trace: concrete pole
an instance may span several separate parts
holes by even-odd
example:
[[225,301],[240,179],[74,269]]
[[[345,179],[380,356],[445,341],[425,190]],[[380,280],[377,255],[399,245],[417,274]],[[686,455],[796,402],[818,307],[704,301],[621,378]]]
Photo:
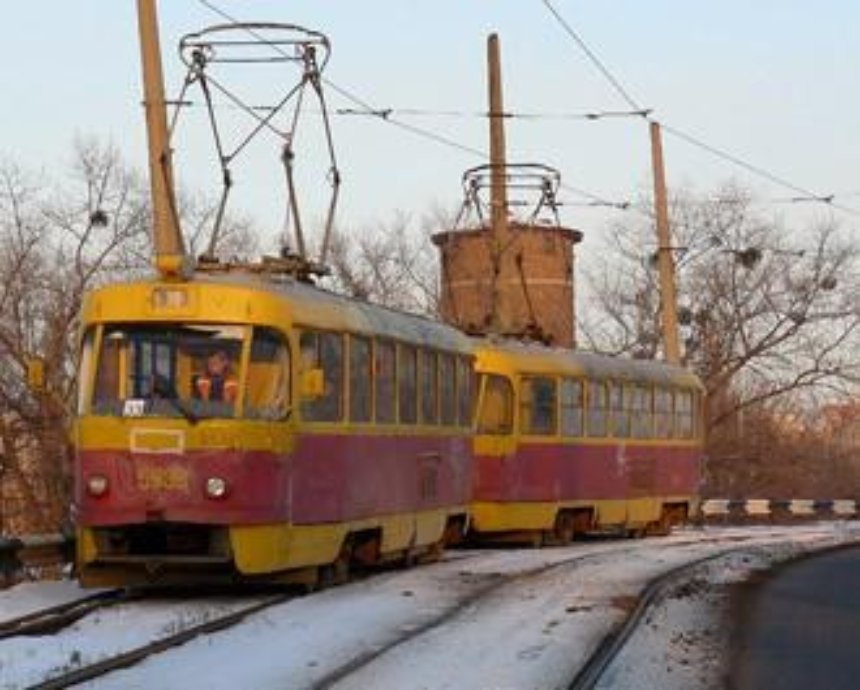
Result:
[[168,129],[157,15],[156,0],[138,0],[137,4],[144,88],[144,96],[149,152],[149,167],[152,199],[154,262],[156,269],[166,278],[180,278],[185,271],[186,259],[183,239],[176,210],[174,179]]
[[505,320],[499,285],[502,263],[502,254],[508,242],[508,209],[506,179],[506,145],[504,119],[503,93],[499,39],[497,34],[490,34],[487,43],[490,136],[491,194],[491,204],[492,260],[493,266],[491,328],[495,333],[505,329]]
[[655,213],[658,240],[658,261],[660,288],[661,320],[665,360],[672,364],[680,364],[680,354],[674,257],[671,242],[665,174],[660,125],[656,122],[650,122],[650,129],[654,191]]

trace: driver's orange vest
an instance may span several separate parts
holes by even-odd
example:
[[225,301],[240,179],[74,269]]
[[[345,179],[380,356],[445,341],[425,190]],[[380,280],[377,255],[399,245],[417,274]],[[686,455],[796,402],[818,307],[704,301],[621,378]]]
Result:
[[235,402],[238,392],[238,383],[234,377],[228,377],[222,380],[215,380],[211,377],[203,375],[198,377],[195,382],[197,394],[199,398],[206,401],[213,400],[222,400],[226,402]]

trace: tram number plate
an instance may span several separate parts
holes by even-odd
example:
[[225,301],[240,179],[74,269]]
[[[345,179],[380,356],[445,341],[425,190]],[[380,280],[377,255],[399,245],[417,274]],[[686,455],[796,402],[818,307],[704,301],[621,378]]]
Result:
[[180,492],[189,493],[190,479],[188,470],[180,466],[155,467],[149,466],[139,466],[136,470],[136,478],[137,486],[140,491],[153,492],[163,491],[172,492]]

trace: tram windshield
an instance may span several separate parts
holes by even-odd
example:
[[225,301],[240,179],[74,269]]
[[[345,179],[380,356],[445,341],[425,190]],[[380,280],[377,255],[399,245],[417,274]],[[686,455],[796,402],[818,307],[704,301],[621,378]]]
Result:
[[95,415],[133,417],[183,417],[193,423],[201,419],[236,417],[240,386],[250,386],[245,395],[245,417],[279,419],[286,414],[289,394],[289,362],[287,345],[278,334],[268,329],[255,329],[247,361],[250,372],[242,371],[242,354],[248,328],[241,326],[209,324],[135,325],[104,326],[97,360],[90,411]]
[[145,416],[203,418],[234,416],[240,376],[240,360],[244,331],[243,327],[196,325],[114,326],[104,328],[98,360],[92,402],[92,413],[99,415],[138,417]]

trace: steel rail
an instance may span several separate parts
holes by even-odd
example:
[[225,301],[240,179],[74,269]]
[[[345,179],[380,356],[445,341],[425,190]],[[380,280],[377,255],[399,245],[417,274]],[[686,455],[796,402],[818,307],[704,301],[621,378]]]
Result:
[[187,628],[183,631],[98,662],[78,668],[30,686],[30,690],[56,690],[92,680],[112,672],[133,666],[149,657],[182,645],[198,637],[230,628],[240,623],[249,616],[295,598],[296,594],[281,594],[238,611],[198,625]]
[[684,574],[695,570],[701,566],[720,559],[732,553],[743,551],[743,546],[726,550],[678,566],[651,580],[638,596],[635,607],[623,622],[605,636],[595,651],[579,670],[569,686],[569,690],[592,690],[598,686],[605,672],[616,658],[645,619],[645,615],[653,605],[667,593],[669,589],[677,584]]
[[18,636],[38,635],[56,632],[78,620],[92,611],[121,603],[128,600],[130,596],[125,590],[118,589],[100,592],[72,601],[60,604],[26,614],[9,620],[0,621],[0,640]]
[[[466,597],[455,606],[387,644],[372,650],[349,661],[340,667],[333,670],[313,683],[314,690],[327,690],[357,671],[369,665],[383,655],[452,620],[478,601],[516,582],[521,582],[572,566],[583,566],[592,561],[608,557],[615,557],[640,550],[642,539],[617,549],[594,551],[576,554],[575,550],[571,557],[544,564],[522,571],[505,575],[498,575],[489,582]],[[700,545],[704,543],[741,542],[760,537],[752,537],[732,535],[724,536],[716,535],[710,538],[680,540],[664,546],[671,548],[681,548]],[[693,566],[748,547],[728,548],[716,555],[695,561],[688,565]],[[669,572],[681,571],[688,566],[683,566]]]

